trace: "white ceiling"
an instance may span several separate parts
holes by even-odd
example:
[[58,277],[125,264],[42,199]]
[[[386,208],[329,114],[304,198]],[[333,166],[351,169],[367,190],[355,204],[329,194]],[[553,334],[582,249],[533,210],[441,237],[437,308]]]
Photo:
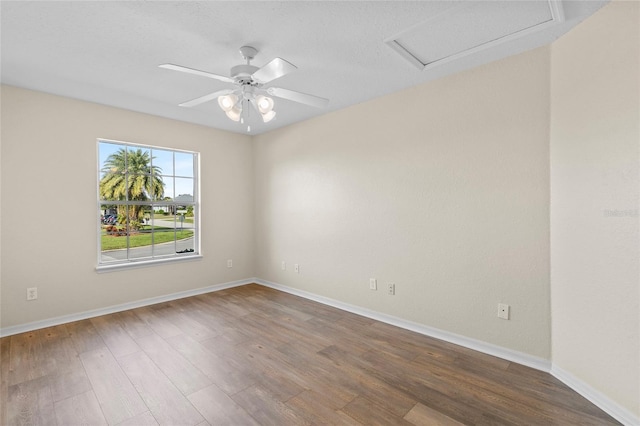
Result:
[[[93,2],[1,2],[1,79],[2,83],[180,120],[235,132],[246,132],[246,127],[227,118],[214,101],[192,108],[178,107],[179,103],[229,87],[227,83],[159,68],[158,64],[171,63],[228,76],[230,67],[244,62],[237,49],[243,45],[251,45],[260,50],[252,64],[262,66],[275,57],[281,57],[298,66],[298,70],[274,81],[272,85],[307,93],[330,99],[329,106],[322,110],[276,98],[276,119],[266,125],[257,120],[251,123],[251,134],[257,134],[340,109],[466,69],[550,43],[603,6],[606,1],[562,1],[564,21],[515,39],[493,44],[489,48],[420,70],[389,47],[384,41],[399,35],[406,36],[411,28],[422,28],[428,36],[423,45],[419,36],[411,39],[412,47],[428,51],[430,46],[440,46],[436,55],[443,56],[442,46],[478,42],[492,33],[484,28],[511,27],[516,20],[529,21],[513,15],[522,6],[523,15],[530,13],[532,1],[504,2],[504,9],[496,8],[496,2],[432,1],[298,1],[276,2],[267,1]],[[450,17],[461,8],[477,15],[477,25],[447,26],[439,17]],[[532,2],[546,4],[546,0]]]

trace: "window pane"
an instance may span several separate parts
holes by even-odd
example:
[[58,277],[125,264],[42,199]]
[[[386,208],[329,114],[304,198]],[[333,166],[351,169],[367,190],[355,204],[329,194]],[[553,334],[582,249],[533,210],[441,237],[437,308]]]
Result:
[[142,201],[149,200],[148,195],[148,187],[150,184],[150,180],[148,175],[127,174],[127,201]]
[[154,175],[151,177],[151,181],[149,189],[149,200],[161,200],[165,198],[166,194],[165,195],[166,187],[165,180],[171,181],[173,179],[158,175]]
[[165,186],[164,179],[171,180],[171,178],[163,177],[159,175],[138,174],[127,175],[127,179],[126,183],[128,188],[127,192],[129,201],[149,201],[162,200],[165,196]]
[[149,148],[141,147],[133,147],[129,146],[127,149],[127,154],[126,163],[127,167],[126,171],[130,174],[151,174],[151,151]]
[[194,177],[194,154],[189,153],[175,152],[175,175],[183,177]]
[[167,201],[173,201],[174,195],[175,197],[174,190],[174,178],[169,176],[161,176],[162,180],[163,190],[162,195],[160,196],[156,194],[154,197],[154,201],[164,200]]
[[191,253],[195,251],[194,228],[194,217],[188,215],[192,213],[192,209],[188,210],[179,206],[175,219],[176,249],[177,254]]
[[152,245],[153,233],[150,207],[144,206],[131,206],[129,210],[131,212],[130,216],[129,231],[129,237],[128,241],[129,247],[129,259],[136,259],[151,258],[153,254],[152,251]]
[[176,251],[178,254],[189,253],[195,253],[195,244],[194,233],[193,229],[186,229],[177,232],[178,239],[176,245]]
[[99,195],[102,200],[126,200],[126,156],[126,146],[108,143],[99,143]]
[[[112,163],[110,158],[120,150],[126,148],[122,145],[110,143],[102,142],[99,145],[99,169],[101,173],[101,176],[108,171],[112,171],[111,168]],[[122,156],[123,160],[124,158],[123,154]]]
[[117,217],[117,208],[115,205],[103,204],[100,207],[100,215],[101,225],[115,224]]
[[194,179],[190,178],[175,178],[175,193],[174,200],[178,203],[182,202],[193,203],[195,190],[194,189]]
[[[100,229],[100,259],[102,263],[124,260],[126,259],[126,232],[125,225],[122,224],[123,215],[119,215],[119,210],[117,206],[109,205],[100,205],[101,218]],[[120,250],[124,247],[124,253]]]
[[154,215],[153,223],[153,250],[154,256],[163,256],[175,254],[175,229],[173,215]]
[[160,215],[155,215],[153,220],[154,242],[154,256],[159,256],[175,254],[178,251],[186,249],[195,249],[194,234],[194,218],[184,213],[180,212],[176,215],[171,214],[162,216]]
[[174,174],[173,163],[173,152],[164,150],[157,149],[153,149],[153,164],[155,172],[164,175],[170,176]]

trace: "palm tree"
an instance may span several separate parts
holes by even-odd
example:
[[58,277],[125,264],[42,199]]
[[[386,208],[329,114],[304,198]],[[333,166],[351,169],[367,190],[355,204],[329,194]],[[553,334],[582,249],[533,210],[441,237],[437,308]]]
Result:
[[[103,176],[100,181],[99,186],[101,200],[138,201],[147,201],[151,199],[160,199],[164,194],[164,183],[161,176],[162,170],[157,166],[152,166],[150,153],[141,149],[127,151],[124,147],[115,152],[105,160],[102,170]],[[117,212],[132,221],[138,221],[143,214],[142,206],[138,205],[130,206],[127,213],[127,206],[120,205]]]

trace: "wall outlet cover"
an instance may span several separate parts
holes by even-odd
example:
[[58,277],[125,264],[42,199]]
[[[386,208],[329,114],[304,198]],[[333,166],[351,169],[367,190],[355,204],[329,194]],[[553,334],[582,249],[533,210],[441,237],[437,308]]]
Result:
[[510,306],[507,304],[498,303],[498,317],[502,319],[509,320],[510,318]]
[[28,301],[32,300],[36,300],[38,298],[38,294],[37,287],[32,287],[34,288],[27,288],[27,299]]

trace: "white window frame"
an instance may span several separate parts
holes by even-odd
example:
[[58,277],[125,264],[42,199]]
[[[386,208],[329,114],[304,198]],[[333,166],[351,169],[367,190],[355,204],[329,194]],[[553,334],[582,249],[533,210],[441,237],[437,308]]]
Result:
[[[100,273],[169,263],[198,260],[202,258],[200,245],[201,227],[200,196],[200,153],[186,150],[99,138],[96,143],[97,171],[96,191],[97,255],[97,262],[96,271]],[[194,189],[193,202],[182,202],[159,200],[140,201],[120,200],[100,200],[100,181],[102,177],[100,158],[100,143],[115,144],[129,149],[136,148],[154,150],[170,151],[174,153],[185,153],[194,155],[193,173]],[[107,262],[103,261],[101,238],[102,229],[101,210],[105,204],[114,205],[142,205],[151,207],[152,220],[155,213],[154,206],[172,206],[176,209],[180,206],[189,205],[193,206],[194,219],[193,223],[194,229],[194,251],[187,253],[177,253],[154,255],[155,247],[152,243],[152,256],[137,258],[130,258],[130,248],[127,243],[127,252],[126,259]],[[175,157],[174,155],[174,172],[170,175],[163,172],[162,177],[181,178],[191,178],[191,177],[175,175]],[[174,223],[178,222],[174,214]],[[174,245],[178,241],[174,238]]]

